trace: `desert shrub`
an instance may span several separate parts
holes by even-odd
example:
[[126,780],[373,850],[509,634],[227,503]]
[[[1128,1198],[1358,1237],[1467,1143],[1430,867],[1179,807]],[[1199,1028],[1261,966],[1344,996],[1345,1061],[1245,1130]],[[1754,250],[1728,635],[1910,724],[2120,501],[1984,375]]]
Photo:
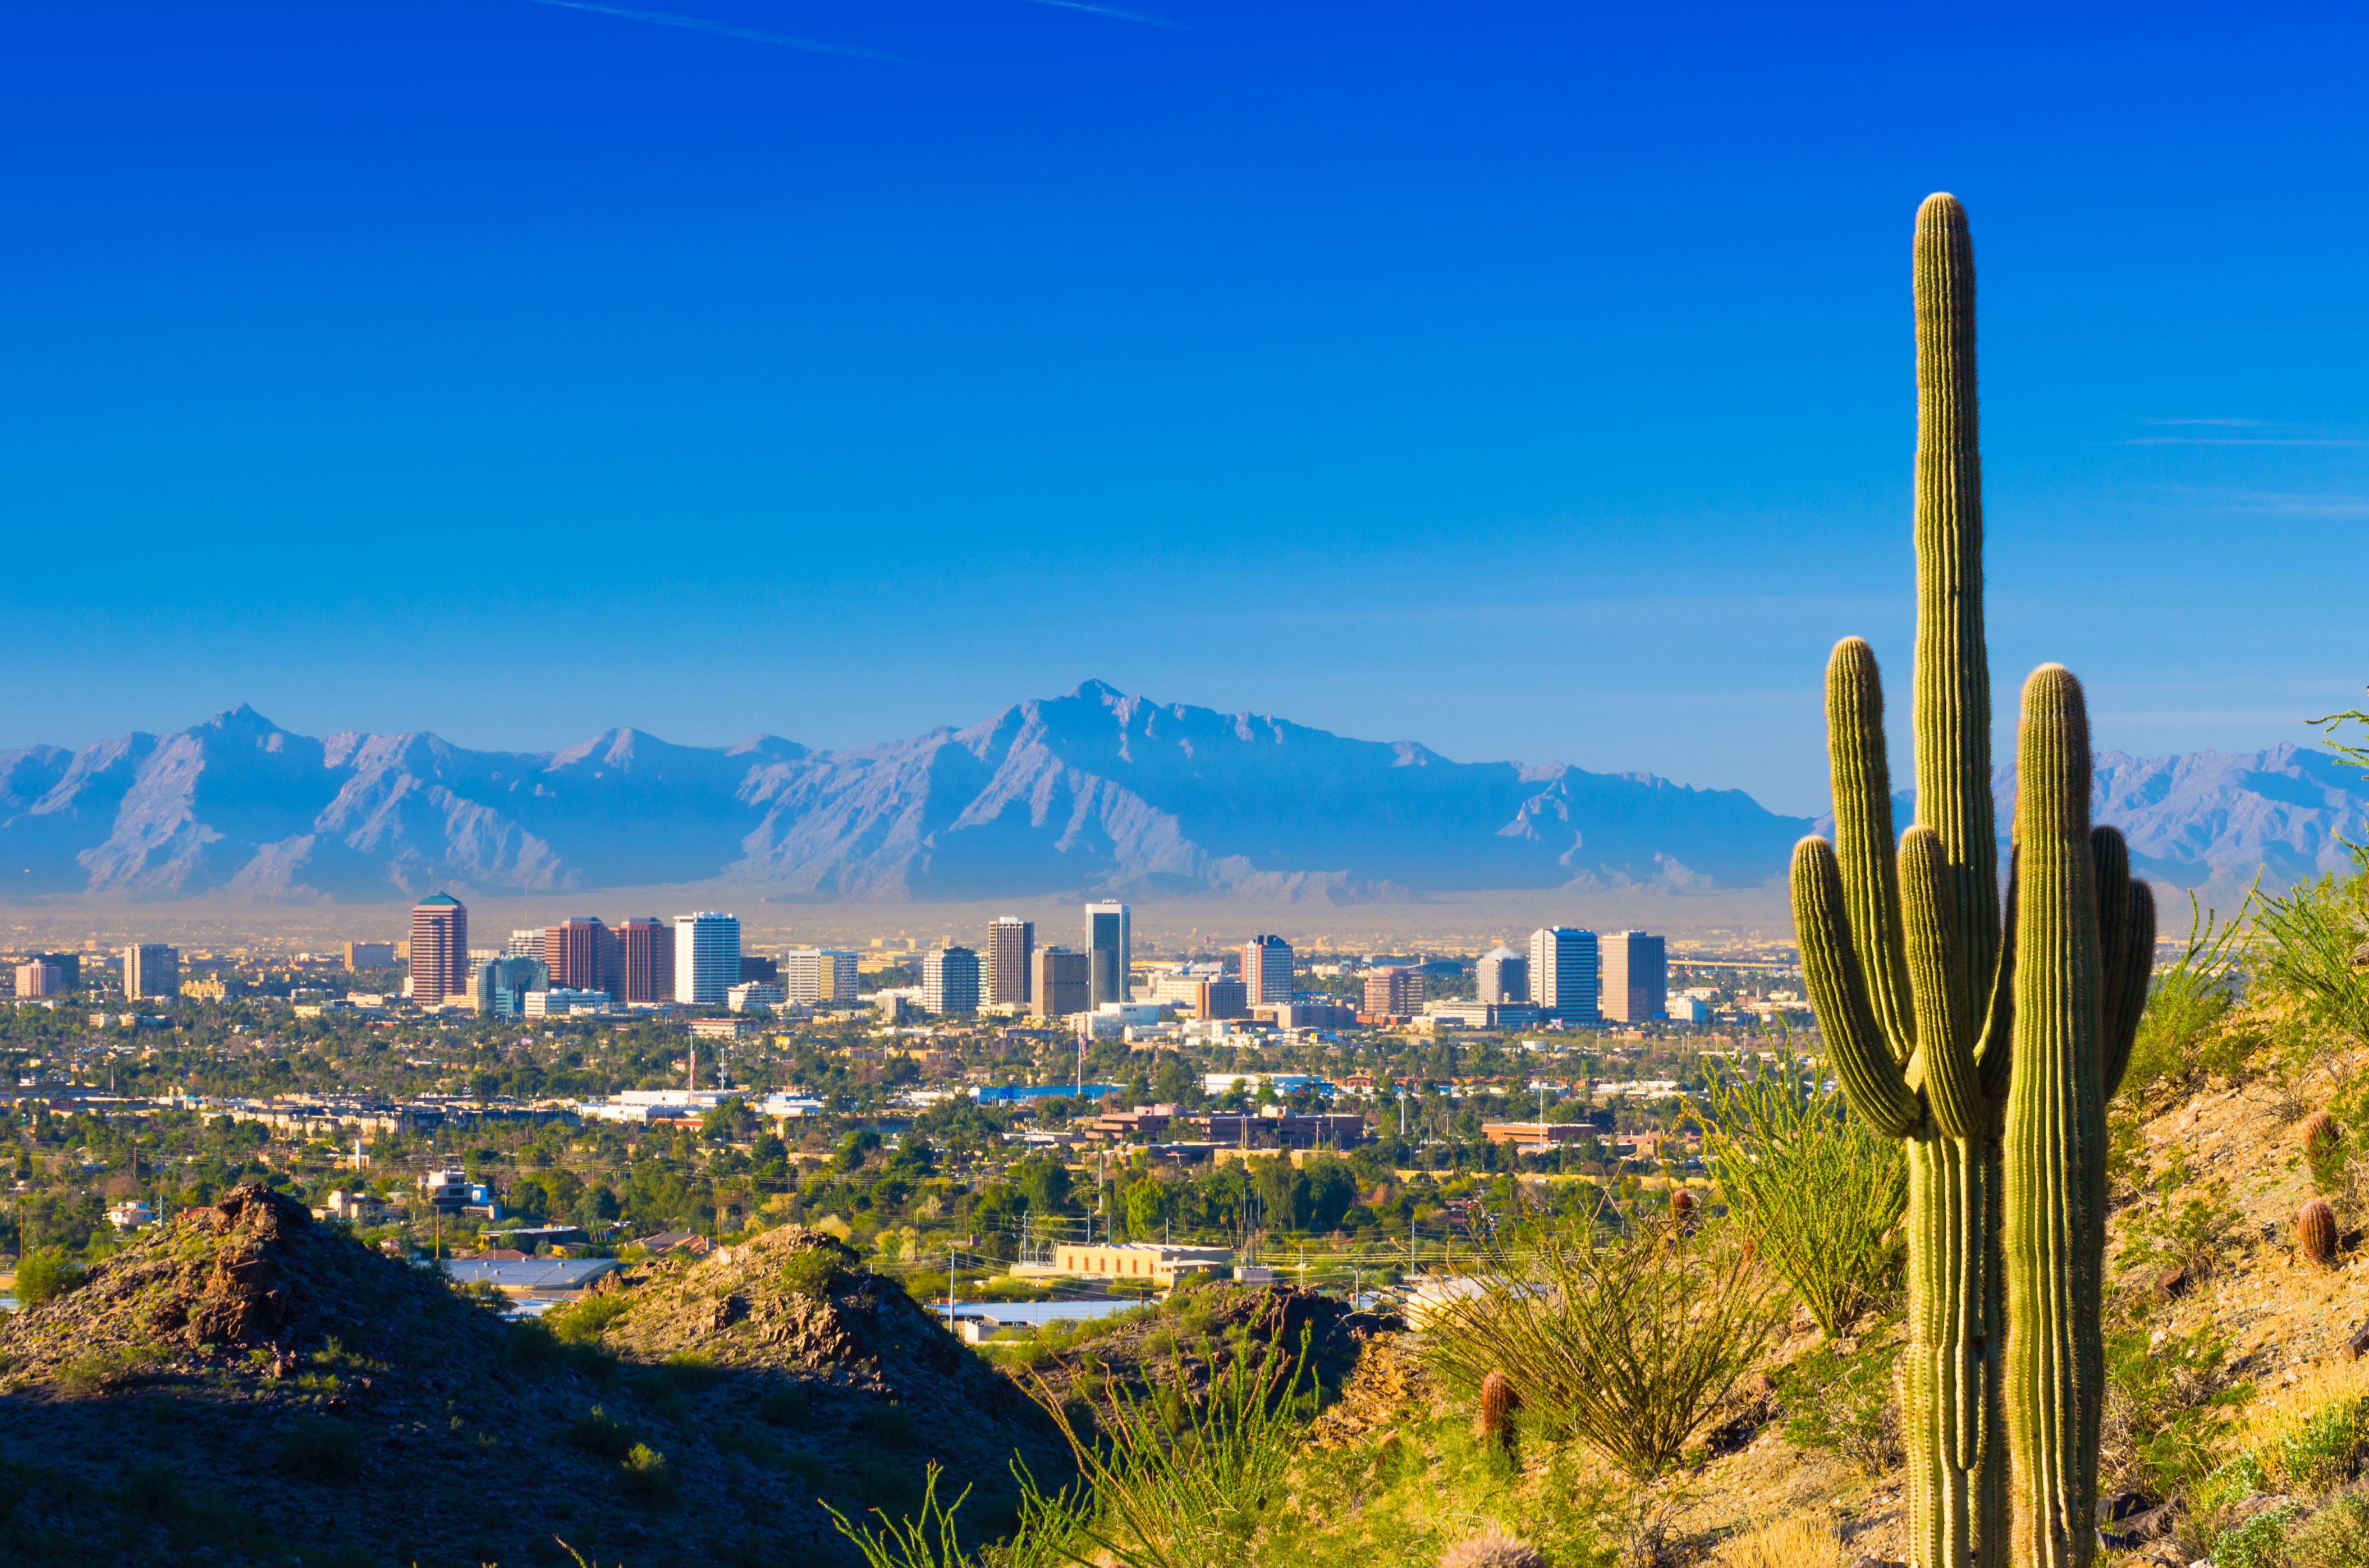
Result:
[[2317,1494],[2352,1480],[2359,1471],[2364,1450],[2369,1448],[2369,1400],[2347,1397],[2319,1407],[2266,1444],[2260,1455],[2265,1473],[2272,1483],[2292,1494]]
[[298,1418],[280,1445],[274,1458],[275,1468],[299,1480],[318,1484],[343,1485],[360,1481],[362,1471],[361,1432],[348,1423],[323,1417]]
[[2292,1505],[2283,1505],[2260,1513],[2236,1528],[2223,1531],[2213,1545],[2211,1555],[2212,1568],[2290,1568],[2287,1536],[2298,1510]]
[[79,1398],[118,1390],[159,1359],[160,1352],[151,1345],[87,1352],[66,1362],[60,1368],[56,1378],[62,1391]]
[[[1287,1493],[1287,1471],[1299,1450],[1302,1417],[1310,1413],[1314,1391],[1308,1371],[1308,1335],[1294,1353],[1271,1341],[1258,1357],[1238,1356],[1211,1375],[1206,1394],[1197,1399],[1180,1377],[1171,1385],[1185,1409],[1181,1422],[1152,1395],[1139,1395],[1105,1376],[1089,1425],[1040,1379],[1031,1391],[1069,1442],[1091,1505],[1072,1511],[1061,1499],[1037,1499],[1039,1536],[1070,1530],[1077,1562],[1099,1553],[1124,1568],[1233,1568],[1249,1558],[1247,1547],[1264,1519]],[[1024,1492],[1036,1496],[1023,1472]]]
[[2328,1047],[2327,1034],[2347,1047],[2369,1043],[2369,969],[2356,966],[2355,957],[2369,933],[2369,846],[2349,846],[2355,865],[2352,875],[2340,880],[2330,874],[2295,887],[2283,897],[2264,895],[2258,899],[2251,964],[2257,978],[2301,1000],[2307,1017],[2323,1029],[2316,1060],[2298,1065],[2322,1067],[2335,1082],[2342,1082],[2341,1054]]
[[2357,1568],[2369,1562],[2369,1503],[2357,1494],[2347,1494],[2333,1500],[2306,1522],[2290,1532],[2285,1544],[2288,1559],[2294,1568]]
[[2238,983],[2236,966],[2253,894],[2249,892],[2236,918],[2223,922],[2215,910],[2203,909],[2191,893],[2191,933],[2181,956],[2154,977],[2125,1073],[2121,1098],[2136,1105],[2190,1089],[2215,1071],[2228,1077],[2242,1065],[2244,1055],[2215,1048],[2214,1036],[2236,1005]]
[[664,1455],[645,1444],[635,1443],[624,1457],[619,1471],[619,1485],[629,1499],[647,1506],[664,1506],[673,1502],[679,1491],[679,1478]]
[[1779,1379],[1780,1399],[1788,1415],[1784,1436],[1797,1447],[1836,1453],[1871,1478],[1882,1478],[1906,1459],[1893,1376],[1901,1352],[1899,1345],[1868,1345],[1846,1356],[1828,1345],[1792,1364]]
[[43,1248],[24,1255],[16,1272],[15,1294],[25,1308],[36,1307],[78,1289],[88,1276],[85,1267],[57,1248]]
[[968,1487],[950,1504],[941,1503],[937,1491],[942,1467],[929,1463],[917,1514],[894,1518],[878,1508],[869,1510],[877,1526],[854,1523],[828,1503],[823,1504],[840,1534],[854,1546],[868,1568],[1065,1568],[1077,1560],[1065,1549],[1074,1537],[1077,1512],[1069,1494],[1043,1495],[1016,1460],[1013,1469],[1022,1489],[1020,1516],[1015,1532],[995,1547],[974,1553],[964,1549],[956,1525],[956,1514],[969,1494]]
[[858,1416],[856,1425],[858,1431],[887,1448],[903,1448],[911,1447],[916,1438],[910,1413],[900,1404],[892,1401],[868,1405]]
[[624,1423],[609,1414],[602,1406],[595,1404],[571,1424],[566,1434],[566,1442],[578,1450],[600,1458],[616,1460],[624,1460],[636,1445],[631,1428]]
[[2124,1237],[2122,1262],[2154,1272],[2180,1267],[2194,1280],[2213,1273],[2237,1243],[2244,1219],[2229,1200],[2226,1180],[2198,1180],[2182,1148],[2174,1146],[2163,1167],[2150,1181],[2151,1196],[2126,1210],[2122,1221]]
[[1692,1116],[1705,1129],[1705,1159],[1732,1210],[1772,1268],[1791,1286],[1829,1337],[1839,1335],[1896,1291],[1905,1255],[1895,1230],[1906,1202],[1906,1162],[1897,1140],[1877,1135],[1848,1109],[1838,1091],[1805,1084],[1802,1063],[1788,1056],[1773,1068],[1743,1079],[1716,1078]]
[[723,1370],[709,1354],[694,1351],[681,1351],[667,1356],[659,1368],[660,1375],[675,1388],[687,1391],[697,1391],[713,1385],[722,1375]]
[[795,1384],[783,1383],[771,1388],[759,1402],[757,1411],[760,1419],[771,1425],[781,1426],[796,1425],[806,1421],[811,1410],[811,1398],[807,1389]]
[[798,1249],[783,1265],[780,1276],[785,1288],[795,1293],[819,1299],[842,1288],[849,1278],[849,1271],[842,1254],[834,1247],[818,1245]]
[[1474,1390],[1489,1370],[1505,1370],[1534,1419],[1551,1433],[1574,1436],[1635,1477],[1649,1478],[1668,1469],[1765,1346],[1780,1315],[1774,1283],[1759,1270],[1743,1239],[1726,1225],[1707,1225],[1690,1238],[1664,1224],[1639,1222],[1610,1241],[1601,1237],[1592,1216],[1536,1216],[1521,1225],[1476,1233],[1478,1255],[1471,1274],[1483,1288],[1437,1309],[1423,1334],[1426,1355],[1453,1383]]
[[2161,1498],[2184,1494],[2214,1469],[2249,1387],[2232,1383],[2226,1370],[2226,1343],[2209,1323],[2188,1333],[2153,1333],[2142,1322],[2110,1330],[2105,1342],[2107,1385],[2101,1425],[2101,1474],[2109,1489],[2135,1489]]
[[551,1310],[540,1320],[555,1339],[565,1344],[593,1344],[599,1342],[606,1328],[627,1310],[625,1301],[618,1296],[588,1296],[575,1302]]

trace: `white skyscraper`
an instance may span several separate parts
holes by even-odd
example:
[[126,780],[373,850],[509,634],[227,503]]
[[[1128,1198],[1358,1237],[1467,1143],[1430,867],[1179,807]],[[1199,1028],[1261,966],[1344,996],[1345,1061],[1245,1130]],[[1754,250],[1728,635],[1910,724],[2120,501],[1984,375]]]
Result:
[[1570,928],[1541,928],[1531,934],[1529,958],[1529,999],[1546,1014],[1571,1024],[1599,1024],[1599,956],[1596,933]]
[[1089,965],[1090,1005],[1097,1006],[1105,1001],[1129,1001],[1130,956],[1130,908],[1123,903],[1106,902],[1085,905]]
[[1250,1005],[1292,1001],[1294,990],[1294,952],[1287,941],[1276,934],[1253,935],[1244,945],[1242,956],[1242,978]]
[[1635,930],[1606,935],[1601,945],[1601,1010],[1608,1021],[1643,1022],[1667,1016],[1667,985],[1665,938]]
[[853,1003],[858,996],[858,955],[852,951],[809,948],[789,950],[782,958],[781,976],[788,1002],[807,1005]]
[[740,924],[734,915],[713,912],[698,912],[676,918],[675,1000],[683,1004],[721,1005],[727,1002],[728,990],[740,982]]
[[1525,1002],[1531,1000],[1528,959],[1509,946],[1500,944],[1482,956],[1477,966],[1477,1000],[1488,1003]]
[[925,955],[922,963],[923,1004],[927,1011],[936,1016],[969,1016],[978,1013],[980,993],[980,962],[977,951],[960,946],[951,946]]

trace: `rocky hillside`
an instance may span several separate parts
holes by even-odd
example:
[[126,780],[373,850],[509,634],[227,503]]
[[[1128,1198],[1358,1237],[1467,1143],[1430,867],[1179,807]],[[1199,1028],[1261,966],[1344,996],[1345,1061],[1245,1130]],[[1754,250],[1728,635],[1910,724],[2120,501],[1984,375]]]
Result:
[[[908,1299],[845,1263],[830,1239],[780,1231],[735,1257],[684,1270],[664,1264],[585,1314],[571,1345],[452,1290],[436,1273],[372,1253],[260,1187],[243,1187],[205,1214],[149,1234],[95,1269],[82,1288],[0,1323],[0,1547],[17,1560],[73,1563],[248,1562],[441,1566],[568,1562],[557,1539],[601,1563],[720,1561],[830,1564],[847,1560],[818,1498],[848,1511],[910,1505],[923,1465],[938,1459],[959,1482],[978,1481],[987,1516],[1013,1450],[1053,1455],[1031,1406],[972,1363]],[[761,1276],[807,1252],[832,1264],[781,1288]],[[601,1317],[620,1327],[614,1349],[597,1343]]]

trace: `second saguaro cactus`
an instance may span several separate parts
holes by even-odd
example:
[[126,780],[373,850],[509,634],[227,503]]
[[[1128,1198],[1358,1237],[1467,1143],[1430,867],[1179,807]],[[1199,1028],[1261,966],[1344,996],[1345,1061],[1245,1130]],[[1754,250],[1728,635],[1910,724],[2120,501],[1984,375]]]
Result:
[[[1881,681],[1869,645],[1850,638],[1836,647],[1825,681],[1836,841],[1808,838],[1796,850],[1791,882],[1805,977],[1833,1068],[1855,1110],[1877,1130],[1906,1141],[1909,1165],[1909,1333],[1901,1381],[1910,1476],[1908,1557],[1919,1568],[1999,1568],[2009,1553],[2008,1427],[2014,1430],[2018,1563],[2085,1560],[2095,1535],[2062,1528],[2094,1499],[2100,1379],[2096,1318],[2103,1239],[2103,1104],[2127,1058],[2153,939],[2152,905],[2112,830],[2088,829],[2089,738],[2077,685],[2061,670],[2043,670],[2026,693],[2026,767],[2018,826],[2031,839],[2033,877],[2011,866],[2002,914],[1991,777],[1989,676],[1985,641],[1972,244],[1963,206],[1944,193],[1919,208],[1914,249],[1918,404],[1915,534],[1918,609],[1914,690],[1917,821],[1894,846]],[[2028,1346],[2062,1385],[2054,1416],[2043,1423],[2028,1403],[2036,1379],[2006,1380]],[[2066,1141],[2026,1147],[2051,1128]]]

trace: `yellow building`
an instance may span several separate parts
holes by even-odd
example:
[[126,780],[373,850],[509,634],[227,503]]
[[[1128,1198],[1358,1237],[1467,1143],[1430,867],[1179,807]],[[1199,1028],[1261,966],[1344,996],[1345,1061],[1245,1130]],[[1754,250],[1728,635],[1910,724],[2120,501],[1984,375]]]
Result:
[[1233,1253],[1230,1248],[1132,1242],[1097,1245],[1062,1244],[1056,1247],[1055,1266],[1059,1273],[1078,1277],[1134,1279],[1169,1287],[1183,1274],[1216,1272],[1232,1266]]

